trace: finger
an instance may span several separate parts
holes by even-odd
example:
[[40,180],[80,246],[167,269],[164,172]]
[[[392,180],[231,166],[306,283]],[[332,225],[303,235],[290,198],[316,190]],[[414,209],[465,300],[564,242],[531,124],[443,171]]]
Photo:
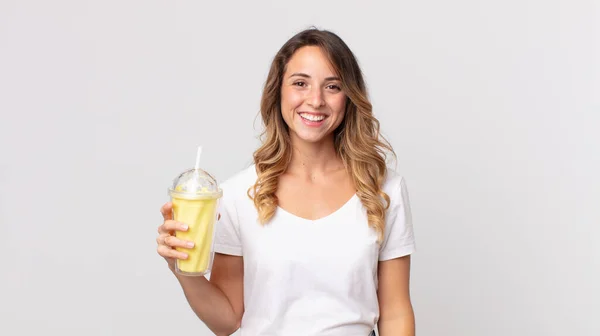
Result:
[[164,245],[159,245],[157,249],[158,254],[165,258],[170,258],[186,260],[188,256],[185,252],[180,252],[174,249],[171,249]]
[[164,245],[165,245],[173,247],[190,248],[194,248],[194,244],[193,242],[179,239],[173,236],[168,236],[164,238]]
[[166,223],[170,221],[166,221],[159,225],[157,231],[159,234],[160,235],[167,234],[171,235],[174,233],[172,229],[168,229],[174,225],[171,223]]
[[166,238],[170,236],[169,234],[163,234],[165,233],[161,234],[156,238],[157,245],[167,245],[166,242]]
[[173,219],[172,208],[172,204],[171,202],[167,202],[162,206],[160,210],[164,220],[171,220]]
[[172,220],[166,220],[159,228],[159,233],[169,233],[175,231],[186,231],[188,230],[188,226],[186,224]]

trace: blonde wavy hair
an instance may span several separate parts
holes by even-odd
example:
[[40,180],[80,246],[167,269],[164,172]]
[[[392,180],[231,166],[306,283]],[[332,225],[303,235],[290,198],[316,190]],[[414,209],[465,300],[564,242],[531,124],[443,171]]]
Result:
[[395,154],[390,144],[380,133],[379,121],[374,117],[361,70],[353,53],[341,38],[329,31],[311,28],[295,35],[283,45],[273,59],[264,88],[261,100],[260,112],[264,128],[261,134],[262,145],[255,151],[253,157],[258,176],[256,183],[248,191],[248,195],[253,201],[259,215],[259,222],[265,225],[274,215],[279,203],[276,194],[279,177],[285,172],[292,157],[292,149],[288,127],[284,121],[281,112],[281,88],[286,66],[295,52],[305,46],[316,46],[321,48],[327,56],[334,70],[341,79],[342,90],[347,96],[346,110],[344,120],[334,132],[334,143],[337,151],[353,181],[359,198],[366,210],[369,224],[377,233],[381,243],[385,224],[385,214],[390,202],[389,196],[381,189],[387,173],[387,158],[390,153],[395,159]]

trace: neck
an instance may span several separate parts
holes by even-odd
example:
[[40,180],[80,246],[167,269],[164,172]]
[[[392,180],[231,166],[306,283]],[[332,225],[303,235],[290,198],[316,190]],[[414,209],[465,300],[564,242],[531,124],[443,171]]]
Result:
[[338,171],[344,168],[343,162],[339,156],[335,149],[333,136],[327,138],[317,143],[310,143],[293,136],[291,137],[292,147],[292,157],[287,169],[288,173],[303,175],[307,177],[318,175],[325,175],[325,174]]

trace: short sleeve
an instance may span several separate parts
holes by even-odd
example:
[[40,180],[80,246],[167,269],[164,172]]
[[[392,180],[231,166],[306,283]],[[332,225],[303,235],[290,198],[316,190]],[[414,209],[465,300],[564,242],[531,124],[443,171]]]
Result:
[[398,177],[399,181],[394,183],[390,193],[390,198],[391,202],[386,219],[384,239],[381,246],[378,260],[383,261],[401,257],[411,254],[416,251],[411,212],[408,192],[404,178]]
[[238,215],[235,202],[235,198],[229,194],[227,188],[223,185],[223,196],[219,202],[218,209],[218,213],[220,216],[216,223],[214,249],[215,252],[225,254],[238,256],[242,256],[242,248],[239,224]]

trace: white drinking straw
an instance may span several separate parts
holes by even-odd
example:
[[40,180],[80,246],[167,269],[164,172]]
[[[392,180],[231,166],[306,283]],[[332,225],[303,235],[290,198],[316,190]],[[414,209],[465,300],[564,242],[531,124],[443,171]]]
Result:
[[200,159],[202,152],[202,146],[198,146],[197,153],[197,155],[195,165],[195,170],[197,170],[199,169],[199,165]]

